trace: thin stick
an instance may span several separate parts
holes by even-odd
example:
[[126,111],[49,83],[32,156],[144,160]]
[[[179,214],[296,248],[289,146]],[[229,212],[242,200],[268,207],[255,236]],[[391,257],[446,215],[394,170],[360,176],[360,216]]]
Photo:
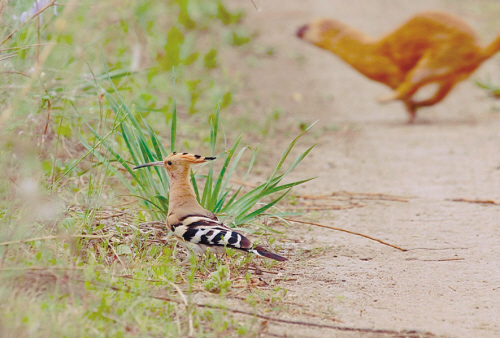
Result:
[[116,217],[118,217],[124,215],[124,212],[120,212],[118,213],[105,215],[101,216],[102,215],[96,215],[95,218],[97,220],[102,220],[111,218]]
[[265,335],[268,336],[280,338],[286,338],[290,336],[286,335],[286,336],[273,333],[269,332],[265,332]]
[[166,226],[165,222],[163,221],[150,221],[148,222],[143,222],[138,224],[139,227],[149,226],[150,225],[155,226],[153,225],[158,225],[157,229],[158,228],[161,228]]
[[[47,100],[47,103],[48,111],[46,123],[42,137],[42,143],[44,143],[47,134],[50,121],[51,111],[51,104],[50,100]],[[37,49],[37,61],[39,67],[39,49]]]
[[188,336],[193,338],[194,334],[194,329],[193,320],[188,300],[182,291],[176,284],[169,281],[167,281],[167,283],[174,287],[178,293],[182,300],[186,309],[186,310],[188,317],[188,323],[189,331]]
[[52,1],[38,11],[32,16],[25,21],[18,27],[11,32],[0,44],[1,45],[2,45],[12,38],[13,35],[25,25],[33,19],[42,13],[50,7],[54,6],[56,1],[57,0],[52,0]]
[[26,242],[40,241],[53,239],[72,238],[108,238],[113,236],[115,234],[109,234],[105,235],[71,235],[51,236],[47,236],[28,239],[11,241],[0,243],[0,246],[4,246],[13,244],[28,243]]
[[[383,329],[377,329],[363,328],[339,326],[335,325],[322,324],[300,321],[290,320],[272,317],[248,311],[230,308],[218,305],[199,303],[191,303],[194,305],[201,308],[207,308],[221,310],[246,315],[252,316],[269,321],[289,324],[332,329],[341,331],[360,332],[383,334],[390,334],[400,336],[404,336],[408,334],[417,335],[421,337],[435,337],[435,335],[429,332],[423,332],[412,330],[402,330],[402,331]],[[149,297],[154,299],[182,304],[184,302],[174,298],[146,295],[112,286],[107,286],[113,290],[124,292],[141,296]]]
[[[252,316],[269,321],[288,324],[330,329],[342,331],[359,332],[399,335],[411,334],[418,335],[422,337],[435,337],[435,335],[429,332],[421,332],[410,330],[397,331],[397,330],[376,329],[364,328],[350,327],[315,323],[309,322],[290,320],[272,317],[248,311],[240,310],[217,305],[198,303],[191,303],[194,305],[201,308],[207,308],[226,311],[246,315]],[[107,286],[114,291],[119,291],[155,299],[168,302],[173,302],[179,304],[185,304],[184,300],[180,300],[172,298],[150,295],[143,295],[139,293],[119,288],[115,286]],[[107,287],[105,285],[94,283],[96,282],[91,282],[92,284]],[[75,269],[84,269],[84,267],[75,267]],[[179,293],[179,290],[176,285],[172,283],[173,287],[174,285]],[[86,281],[75,279],[80,282],[86,282]],[[34,269],[34,267],[30,267],[26,269]],[[4,270],[12,270],[10,269],[1,269]]]
[[467,250],[470,248],[464,247],[457,247],[439,248],[433,248],[417,247],[419,248],[414,248],[408,249],[405,251],[422,250],[437,250],[435,251],[442,250]]
[[[34,47],[39,46],[39,45],[39,44],[30,44],[32,45],[27,45],[15,47],[4,48],[0,48],[0,51],[17,50],[21,50],[30,48]],[[49,45],[51,43],[42,43],[44,44],[40,44],[40,47],[41,46]],[[54,43],[52,43],[52,44],[56,44]]]
[[476,203],[483,204],[487,204],[500,205],[500,202],[499,202],[492,200],[475,200],[460,198],[456,198],[458,199],[448,199],[449,201],[458,202]]
[[0,57],[0,61],[3,61],[17,56],[17,54],[15,53],[9,53],[11,54],[7,54]]
[[24,76],[29,78],[32,77],[24,73],[16,71],[4,71],[1,73],[6,74],[16,74]]
[[359,233],[340,228],[324,225],[310,222],[302,221],[292,219],[282,218],[287,221],[305,224],[312,225],[316,226],[330,229],[348,233],[366,238],[394,248],[404,252],[407,251],[407,250],[397,246],[388,243],[378,239]]
[[[406,330],[400,331],[394,330],[378,329],[362,328],[339,326],[335,325],[321,324],[309,322],[290,320],[272,317],[251,312],[242,310],[229,308],[221,306],[206,304],[195,303],[193,304],[199,307],[217,309],[252,316],[274,322],[313,327],[324,328],[332,329],[342,331],[361,332],[383,334],[391,334],[396,335],[403,336],[407,333],[414,334],[418,332],[411,330]],[[435,335],[429,332],[423,332],[418,334],[422,337],[435,337]],[[151,296],[155,299],[173,301],[170,299],[161,297]]]
[[386,194],[382,193],[362,192],[355,192],[343,191],[339,191],[337,192],[333,192],[332,195],[347,196],[366,196],[379,197],[398,198],[405,199],[410,198],[412,197],[399,196]]
[[[37,42],[38,46],[36,48],[36,63],[38,70],[40,67],[40,40],[41,20],[42,20],[40,16],[39,15],[37,22]],[[49,108],[49,117],[50,115],[50,106]],[[38,1],[37,4],[38,6]],[[50,105],[50,100],[49,103]]]
[[454,261],[460,261],[465,260],[465,258],[461,258],[457,257],[458,258],[454,258],[438,259],[419,259],[419,261],[437,262]]
[[[206,308],[218,309],[231,312],[236,313],[253,316],[270,321],[275,322],[297,325],[322,328],[326,328],[343,331],[365,332],[383,334],[403,334],[408,331],[387,330],[379,329],[362,328],[339,326],[335,325],[321,324],[309,322],[290,320],[272,317],[251,312],[237,309],[233,309],[216,305],[195,303],[195,305],[199,307]],[[157,299],[161,299],[161,297],[153,297]],[[430,336],[434,336],[428,332]]]
[[258,12],[259,10],[256,5],[254,1],[255,0],[251,0],[252,3],[254,7]]
[[46,267],[42,266],[38,267],[31,266],[29,267],[18,267],[4,268],[0,268],[0,271],[21,271],[30,270],[41,271],[62,270],[84,270],[88,268],[86,267],[56,267],[58,266]]
[[130,201],[115,205],[114,207],[117,208],[130,205],[130,204],[135,203],[136,203],[137,200],[135,198],[134,200],[130,200]]
[[121,259],[119,255],[117,253],[113,246],[109,243],[109,239],[106,239],[108,245],[111,249],[116,257],[123,267],[125,269],[127,269],[127,267]]
[[176,320],[177,325],[178,335],[180,337],[182,337],[181,331],[182,332],[180,319],[179,312],[178,310],[177,312],[178,305],[176,304],[174,304]]
[[352,199],[373,200],[381,200],[392,201],[403,202],[407,203],[411,197],[389,195],[381,193],[362,193],[352,192],[340,191],[338,192],[333,192],[329,194],[317,195],[298,195],[295,197],[299,198],[313,200],[324,199],[328,199],[331,197],[348,197]]
[[305,210],[309,211],[330,210],[343,210],[357,208],[364,207],[364,205],[360,204],[351,204],[353,205],[341,206],[328,205],[314,206],[306,206],[308,205],[299,206],[287,207],[288,210]]
[[9,249],[9,247],[7,246],[4,251],[2,255],[2,258],[0,260],[0,267],[1,269],[4,265],[5,260],[7,255],[7,253]]
[[252,270],[253,270],[257,272],[257,273],[260,272],[271,274],[279,274],[279,272],[270,271],[255,267],[250,266],[246,268]]

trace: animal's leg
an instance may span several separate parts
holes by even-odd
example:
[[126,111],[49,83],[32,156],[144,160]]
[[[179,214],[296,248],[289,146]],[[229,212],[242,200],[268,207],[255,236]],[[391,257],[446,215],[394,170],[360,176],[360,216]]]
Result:
[[450,80],[449,78],[454,78],[454,68],[447,64],[445,60],[434,52],[432,51],[423,56],[419,62],[415,66],[406,76],[403,82],[390,94],[379,98],[379,102],[384,103],[396,100],[409,101],[414,94],[425,85],[434,82],[440,82],[448,78],[447,83],[448,82],[454,83],[458,80]]
[[193,256],[196,257],[196,255],[193,251],[189,250],[186,250],[186,254],[187,254],[184,260],[181,261],[177,264],[180,266],[190,266]]
[[411,99],[409,100],[404,100],[405,105],[409,114],[409,119],[408,123],[413,124],[415,119],[417,109],[427,106],[431,106],[443,100],[446,96],[452,89],[456,83],[454,82],[447,82],[445,83],[439,83],[440,87],[432,97],[426,100],[419,101],[415,101]]
[[378,98],[377,100],[381,103],[387,103],[391,101],[398,100],[406,101],[410,99],[420,88],[428,83],[433,81],[432,74],[426,66],[424,62],[421,66],[418,66],[408,74],[403,82],[391,93],[387,95]]
[[420,101],[413,101],[414,106],[415,104],[416,109],[421,108],[419,107],[431,106],[443,100],[446,96],[453,88],[455,86],[456,82],[448,82],[444,83],[440,83],[440,87],[432,97],[428,99]]
[[410,100],[407,100],[403,101],[406,107],[407,111],[409,115],[408,122],[408,124],[413,124],[415,120],[417,107],[415,106],[415,102],[414,102]]
[[185,241],[183,240],[178,240],[178,244],[185,249],[186,253],[186,258],[180,262],[179,261],[178,265],[183,266],[188,266],[192,263],[191,262],[193,256],[196,257],[196,255],[200,253],[200,247],[193,244]]

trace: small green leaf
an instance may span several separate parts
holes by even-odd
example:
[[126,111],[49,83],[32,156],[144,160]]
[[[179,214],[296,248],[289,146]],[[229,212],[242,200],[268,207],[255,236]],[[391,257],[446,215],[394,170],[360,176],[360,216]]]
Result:
[[231,92],[227,92],[223,95],[221,103],[221,109],[223,109],[227,107],[231,104],[232,100],[232,94]]
[[233,32],[231,36],[231,44],[235,45],[236,46],[240,46],[246,44],[250,41],[250,38],[247,36],[243,34],[241,34],[241,35],[235,32]]
[[188,66],[195,62],[198,58],[200,53],[196,52],[191,54],[186,58],[184,59],[183,64],[186,66]]
[[235,14],[230,13],[221,2],[218,2],[218,8],[216,17],[221,20],[221,22],[225,25],[227,25],[232,24],[237,22],[241,19],[242,15],[241,11]]
[[182,46],[184,42],[184,36],[177,27],[173,26],[170,30],[167,35],[167,42],[164,48],[165,54],[164,68],[169,70],[173,67],[178,66],[181,60],[180,57],[180,51]]
[[213,49],[211,49],[204,57],[204,66],[209,69],[212,69],[217,67],[217,50]]

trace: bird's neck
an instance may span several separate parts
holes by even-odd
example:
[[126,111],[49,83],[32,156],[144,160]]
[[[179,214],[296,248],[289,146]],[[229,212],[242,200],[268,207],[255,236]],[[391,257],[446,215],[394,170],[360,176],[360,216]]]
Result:
[[169,213],[173,212],[178,213],[185,209],[188,210],[193,210],[202,209],[196,198],[196,196],[189,177],[189,171],[175,177],[171,177],[170,183],[169,206]]

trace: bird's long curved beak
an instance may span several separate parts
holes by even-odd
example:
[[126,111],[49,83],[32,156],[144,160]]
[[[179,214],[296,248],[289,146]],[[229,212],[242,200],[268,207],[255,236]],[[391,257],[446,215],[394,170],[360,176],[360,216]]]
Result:
[[158,161],[156,162],[152,162],[144,164],[139,165],[133,168],[134,170],[137,169],[145,167],[156,166],[164,166],[164,162],[162,161]]

